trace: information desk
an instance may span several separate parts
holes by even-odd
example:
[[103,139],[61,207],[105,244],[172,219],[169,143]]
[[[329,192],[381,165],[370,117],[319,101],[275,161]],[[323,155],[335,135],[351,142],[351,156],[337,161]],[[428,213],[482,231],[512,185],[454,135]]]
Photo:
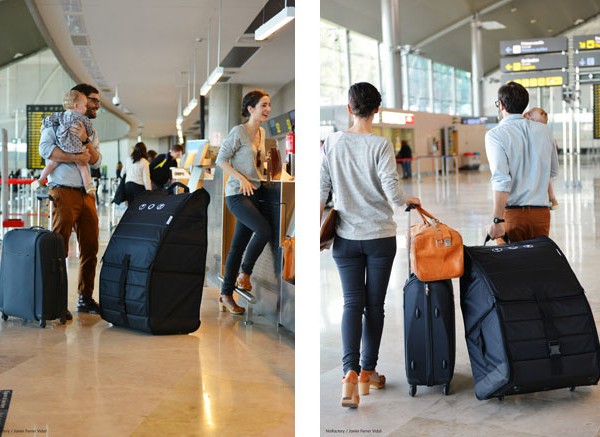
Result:
[[[251,277],[253,288],[252,293],[256,299],[253,309],[254,313],[262,316],[291,332],[295,333],[295,288],[293,284],[283,280],[281,276],[283,263],[282,254],[282,244],[286,235],[294,235],[295,182],[271,181],[263,183],[261,190],[260,209],[272,226],[273,231],[272,238],[257,261]],[[227,209],[224,197],[224,188],[223,171],[211,171],[212,179],[203,179],[202,186],[210,193],[211,199],[208,210],[208,227],[207,280],[213,286],[220,288],[224,271],[225,262],[235,227],[236,219]],[[239,304],[245,306],[245,302],[239,296],[235,296]]]

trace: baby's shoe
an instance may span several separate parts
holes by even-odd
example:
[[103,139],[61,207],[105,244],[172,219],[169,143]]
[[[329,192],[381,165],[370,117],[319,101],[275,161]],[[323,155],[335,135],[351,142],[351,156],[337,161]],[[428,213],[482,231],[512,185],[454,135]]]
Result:
[[39,181],[39,180],[35,179],[31,184],[31,190],[36,192],[41,185]]
[[556,198],[551,198],[553,199],[550,199],[551,204],[550,209],[552,210],[556,210],[559,206],[559,205]]
[[91,186],[86,187],[86,191],[88,194],[92,193],[92,194],[96,192],[97,190],[97,188],[93,185],[89,185]]

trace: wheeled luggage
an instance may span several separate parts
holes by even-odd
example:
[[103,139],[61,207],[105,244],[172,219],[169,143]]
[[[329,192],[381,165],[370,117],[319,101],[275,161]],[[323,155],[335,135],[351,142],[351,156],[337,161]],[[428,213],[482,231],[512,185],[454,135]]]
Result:
[[509,395],[584,385],[596,385],[600,377],[600,349],[594,319],[583,289],[558,246],[546,236],[501,246],[465,247],[465,272],[460,281],[462,310],[467,344],[474,380],[476,397],[481,400]]
[[47,320],[59,319],[62,324],[66,323],[67,303],[67,294],[68,290],[64,242],[62,236],[40,227],[14,229],[6,233],[2,245],[2,256],[0,270],[0,307],[4,321],[10,316],[39,321],[41,327],[45,327]]
[[102,318],[112,324],[155,334],[172,334],[193,332],[201,326],[199,314],[204,282],[207,247],[207,210],[210,198],[206,190],[200,189],[194,192],[175,195],[164,192],[148,192],[140,194],[128,207],[115,230],[103,256],[100,277],[100,305]]
[[410,396],[415,396],[418,384],[429,386],[442,385],[442,391],[445,396],[449,393],[449,386],[454,373],[456,344],[455,339],[455,314],[453,288],[451,279],[428,282],[421,282],[410,269],[410,231],[408,232],[408,278],[404,287],[404,318],[405,366]]

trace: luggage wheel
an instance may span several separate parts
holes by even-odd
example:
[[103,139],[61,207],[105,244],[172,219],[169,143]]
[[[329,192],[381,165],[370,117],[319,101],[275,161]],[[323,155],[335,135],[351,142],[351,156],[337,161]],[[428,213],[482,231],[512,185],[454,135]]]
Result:
[[46,321],[43,319],[41,319],[39,324],[41,328],[45,328],[46,326]]
[[409,388],[409,395],[412,397],[414,397],[417,391],[417,387],[414,385],[410,385]]
[[62,325],[66,324],[66,315],[62,315],[64,316],[61,316],[59,320]]
[[498,400],[501,401],[505,400],[504,399],[504,396],[498,396]]
[[576,387],[577,386],[572,386],[572,388],[571,386],[569,390],[572,392],[575,391]]
[[448,395],[449,393],[449,384],[444,384],[442,387],[442,391],[443,395]]
[[8,315],[4,313],[2,313],[2,320],[6,321],[7,319],[8,321]]

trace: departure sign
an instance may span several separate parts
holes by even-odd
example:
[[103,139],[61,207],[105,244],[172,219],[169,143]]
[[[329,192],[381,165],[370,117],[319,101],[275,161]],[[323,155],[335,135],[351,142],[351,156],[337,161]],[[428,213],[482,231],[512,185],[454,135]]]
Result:
[[501,79],[502,83],[506,83],[513,81],[520,84],[526,88],[560,86],[568,84],[568,75],[566,72],[554,71],[545,71],[543,72],[513,73],[509,74],[502,74]]
[[586,51],[582,53],[577,53],[573,55],[573,62],[574,66],[577,66],[581,68],[592,67],[596,67],[600,66],[600,50],[595,51]]
[[39,155],[40,129],[43,119],[55,112],[64,111],[64,107],[61,105],[26,105],[27,121],[27,169],[44,169],[44,159]]
[[593,87],[593,139],[600,139],[600,84],[594,84]]
[[294,130],[295,118],[295,111],[290,111],[290,112],[283,114],[268,121],[269,126],[270,130],[272,136],[284,135]]
[[567,68],[567,64],[568,62],[566,54],[544,54],[540,55],[531,55],[520,57],[511,57],[501,58],[501,70],[504,72],[515,72],[541,70],[549,70]]
[[510,56],[526,54],[532,54],[558,52],[567,52],[568,42],[567,37],[555,37],[553,38],[542,38],[530,40],[522,40],[500,41],[500,56]]
[[600,49],[600,35],[584,35],[580,36],[573,36],[573,48],[579,51],[591,50]]

